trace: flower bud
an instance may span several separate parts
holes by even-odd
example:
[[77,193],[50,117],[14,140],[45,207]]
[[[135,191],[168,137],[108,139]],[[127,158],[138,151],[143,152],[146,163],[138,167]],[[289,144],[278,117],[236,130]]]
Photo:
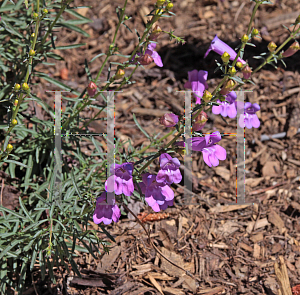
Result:
[[115,76],[115,79],[120,79],[125,75],[125,71],[123,69],[119,68]]
[[274,52],[277,47],[277,46],[273,41],[268,44],[268,48],[270,52]]
[[246,34],[244,34],[241,39],[242,43],[248,43],[246,42],[250,39],[249,38]]
[[156,5],[156,6],[160,7],[161,6],[165,3],[165,0],[157,0]]
[[17,98],[14,102],[14,106],[17,107],[19,101],[18,100]]
[[240,62],[237,62],[236,65],[238,68],[242,68],[243,66],[244,65]]
[[282,55],[284,57],[289,57],[296,53],[300,48],[299,44],[296,40]]
[[252,34],[254,36],[258,35],[259,34],[259,30],[257,29],[253,29]]
[[171,127],[175,126],[178,122],[178,116],[172,113],[168,113],[164,115],[159,119],[160,124],[161,124],[167,127]]
[[34,56],[35,55],[35,51],[32,49],[30,49],[29,54],[29,56]]
[[236,72],[236,71],[235,67],[231,67],[229,70],[229,74],[233,76]]
[[91,97],[94,97],[95,93],[96,95],[97,89],[97,85],[92,81],[91,80],[87,88],[88,95]]
[[205,102],[209,102],[211,100],[212,96],[212,95],[209,91],[205,90],[203,94],[203,97],[202,97]]
[[208,118],[207,114],[203,111],[201,111],[197,116],[195,119],[196,120],[192,127],[193,129],[193,131],[200,131],[205,125],[208,119]]
[[49,11],[45,8],[44,10],[43,8],[43,14],[47,14],[48,12]]
[[295,25],[296,24],[300,23],[300,14],[295,21]]
[[225,95],[226,95],[230,92],[232,91],[236,84],[233,80],[229,79],[231,80],[228,80],[226,84],[223,87],[220,92],[220,94]]
[[166,8],[167,10],[171,10],[173,7],[174,6],[173,3],[171,3],[171,2],[167,4]]
[[32,33],[31,36],[31,38],[34,38],[35,37],[35,33]]
[[225,51],[222,55],[221,57],[223,62],[226,63],[228,63],[230,58],[230,55]]
[[244,79],[249,79],[251,76],[252,71],[250,67],[247,65],[242,69],[242,71]]
[[7,152],[11,152],[13,150],[13,146],[10,144],[8,144],[6,150]]
[[23,83],[22,85],[22,89],[25,91],[28,91],[30,89],[27,83]]
[[163,11],[161,9],[157,9],[155,13],[158,15]]
[[21,87],[20,84],[15,84],[14,89],[16,91],[20,90]]
[[18,124],[17,120],[15,119],[14,118],[11,122],[12,126],[14,126]]
[[124,17],[124,20],[128,20],[129,18],[126,14]]
[[38,13],[33,13],[33,19],[37,19],[38,17]]
[[156,25],[153,30],[149,37],[150,40],[156,40],[159,36],[160,34],[161,36],[162,30],[160,27],[161,26]]
[[148,54],[146,54],[142,56],[137,59],[137,61],[139,61],[141,65],[148,65],[153,62],[153,58]]

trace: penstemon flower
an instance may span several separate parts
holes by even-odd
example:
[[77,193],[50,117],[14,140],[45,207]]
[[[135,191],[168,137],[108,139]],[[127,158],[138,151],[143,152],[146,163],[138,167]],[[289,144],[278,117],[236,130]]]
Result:
[[[153,62],[154,61],[157,66],[162,67],[163,67],[163,64],[161,58],[158,53],[154,50],[156,47],[156,43],[150,43],[147,47],[147,48],[144,55],[140,56],[142,55],[138,52],[136,55],[140,57],[136,60],[139,61],[141,65],[147,65]],[[132,61],[136,58],[134,57],[133,57]]]
[[239,119],[239,124],[241,128],[245,128],[243,127],[246,126],[246,128],[251,129],[252,127],[256,128],[259,128],[260,124],[260,122],[256,114],[255,113],[260,110],[260,106],[256,103],[252,104],[250,102],[246,102],[244,106],[244,110],[245,114],[244,116],[241,115]]
[[[98,224],[102,222],[107,225],[111,223],[112,221],[117,222],[118,222],[121,215],[120,209],[119,208],[116,204],[110,205],[107,204],[106,199],[106,192],[103,192],[97,199],[96,203],[96,207],[93,216],[93,220],[95,224]],[[115,203],[115,200],[112,201]]]
[[178,120],[178,116],[172,113],[168,113],[166,114],[159,119],[160,124],[164,125],[166,127],[173,127],[177,124],[179,119]]
[[212,113],[218,115],[216,114],[220,114],[224,117],[235,118],[237,114],[237,110],[236,108],[235,101],[237,97],[237,95],[235,91],[231,91],[230,93],[226,95],[226,100],[229,102],[223,101],[221,102],[218,98],[217,102],[221,104],[218,106],[213,106],[212,109]]

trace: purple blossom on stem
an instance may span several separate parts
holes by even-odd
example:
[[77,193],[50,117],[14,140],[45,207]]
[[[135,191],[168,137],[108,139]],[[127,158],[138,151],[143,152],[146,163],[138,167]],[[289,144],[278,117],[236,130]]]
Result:
[[208,89],[208,85],[206,81],[208,76],[208,72],[207,71],[199,70],[201,71],[194,70],[188,72],[189,80],[189,81],[184,84],[184,87],[193,91],[193,93],[196,97],[196,104],[201,104],[201,98],[203,95],[204,90]]
[[260,124],[260,122],[256,114],[255,113],[260,110],[260,106],[256,103],[252,104],[250,102],[246,102],[244,106],[244,116],[242,115],[240,116],[239,121],[239,125],[241,128],[245,128],[243,127],[246,126],[246,128],[251,129],[252,127],[257,128],[259,128]]
[[178,183],[182,180],[182,176],[179,169],[180,165],[180,161],[176,158],[172,158],[169,154],[165,153],[164,153],[162,154],[161,154],[159,159],[160,161],[160,169],[156,177],[156,181],[159,183],[163,183],[165,182],[167,184]]
[[160,183],[156,181],[156,175],[148,173],[146,173],[142,175],[142,177],[143,182],[138,184],[145,195],[145,199],[149,206],[156,212],[167,209],[168,206],[172,206],[173,205],[174,193],[172,189],[165,183]]
[[160,124],[161,124],[167,127],[173,127],[177,124],[179,120],[178,116],[172,113],[168,113],[164,115],[159,119]]
[[96,203],[96,207],[93,216],[93,220],[95,224],[98,224],[102,222],[107,225],[111,223],[112,221],[117,222],[118,222],[121,215],[121,213],[119,207],[115,204],[115,200],[113,200],[114,205],[109,205],[106,201],[106,192],[103,192],[97,199]]
[[[211,43],[209,48],[206,52],[204,56],[205,59],[211,50],[212,50],[216,52],[218,54],[222,56],[224,52],[227,52],[230,56],[230,60],[233,61],[236,57],[237,53],[228,45],[225,42],[221,41],[215,34],[215,36]],[[237,60],[237,61],[242,63],[243,64],[247,63],[242,59],[239,57]]]
[[[141,65],[147,65],[154,61],[157,66],[162,67],[163,67],[163,64],[161,58],[158,53],[154,50],[156,47],[156,43],[150,43],[148,45],[144,55],[141,56],[142,55],[138,52],[136,55],[140,56],[137,60],[139,61]],[[133,57],[132,61],[136,58],[134,57]]]
[[112,192],[114,191],[116,195],[119,195],[123,193],[123,194],[127,196],[131,196],[134,190],[134,186],[132,177],[133,169],[133,163],[122,163],[124,164],[119,164],[111,165],[110,172],[114,174],[110,176],[105,183],[105,188],[107,192]]
[[236,108],[235,101],[237,97],[237,95],[235,91],[231,91],[230,93],[226,95],[226,100],[229,102],[223,101],[222,102],[218,99],[219,100],[215,101],[221,104],[218,106],[213,106],[212,109],[212,113],[218,115],[216,114],[220,114],[224,117],[235,118],[237,114],[237,110]]

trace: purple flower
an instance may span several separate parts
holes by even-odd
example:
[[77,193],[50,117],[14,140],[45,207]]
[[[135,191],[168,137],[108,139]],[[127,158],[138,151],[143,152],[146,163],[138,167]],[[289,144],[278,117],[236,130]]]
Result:
[[160,124],[161,124],[167,127],[171,127],[175,126],[178,122],[179,119],[178,116],[172,113],[168,113],[164,115],[159,119]]
[[[234,60],[237,54],[231,47],[222,41],[215,35],[214,39],[213,39],[209,48],[206,52],[204,56],[205,59],[211,50],[212,50],[216,52],[217,54],[222,55],[223,55],[224,52],[227,52],[230,56],[230,60]],[[243,64],[247,63],[242,59],[239,57],[237,60],[237,61],[242,63]]]
[[168,206],[172,206],[173,205],[174,193],[172,189],[165,183],[160,183],[156,181],[156,175],[148,173],[144,173],[142,177],[143,182],[139,184],[142,191],[145,195],[145,199],[149,206],[156,212],[167,209]]
[[[150,43],[147,47],[147,48],[144,55],[141,56],[141,55],[138,51],[137,55],[140,56],[137,60],[139,61],[141,65],[147,65],[154,61],[157,66],[162,67],[163,67],[163,64],[161,58],[158,53],[154,50],[156,47],[156,43]],[[132,60],[133,60],[136,58],[134,57]]]
[[116,164],[111,166],[110,171],[110,172],[114,174],[110,176],[105,183],[105,188],[107,192],[112,192],[114,191],[116,195],[119,195],[123,193],[123,194],[127,196],[131,196],[134,190],[134,186],[132,177],[133,167],[133,163],[124,163],[122,164]]
[[156,177],[156,181],[159,183],[163,183],[164,182],[167,184],[178,183],[182,180],[182,176],[179,169],[180,165],[180,161],[176,158],[172,158],[169,154],[165,153],[162,153],[164,154],[161,154],[159,159],[160,161],[160,169]]
[[[120,209],[119,208],[116,204],[110,205],[107,204],[106,199],[106,192],[103,192],[97,199],[96,203],[96,207],[93,216],[93,220],[95,224],[98,224],[102,222],[107,225],[111,223],[113,219],[114,222],[118,222],[121,215]],[[115,200],[113,200],[113,203],[115,203]]]
[[208,89],[208,85],[206,81],[207,80],[208,72],[206,71],[200,70],[199,72],[197,71],[198,70],[188,71],[189,81],[185,83],[184,87],[193,91],[193,93],[196,97],[196,104],[201,104],[201,98],[205,89]]
[[257,128],[259,128],[260,124],[260,122],[256,114],[255,113],[260,110],[260,106],[256,103],[252,104],[250,102],[246,102],[244,106],[244,117],[242,114],[239,119],[239,124],[241,128],[244,128],[245,125],[248,129],[251,129],[252,127]]
[[235,102],[237,95],[235,91],[231,91],[230,93],[226,95],[226,100],[229,102],[217,100],[218,104],[219,103],[221,104],[218,106],[213,106],[212,109],[212,113],[215,114],[220,114],[224,117],[235,118],[237,114],[237,112]]

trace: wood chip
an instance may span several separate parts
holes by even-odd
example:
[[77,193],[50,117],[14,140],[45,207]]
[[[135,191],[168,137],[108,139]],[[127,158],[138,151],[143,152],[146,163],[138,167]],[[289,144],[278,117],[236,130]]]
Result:
[[253,252],[253,248],[248,245],[244,243],[240,242],[238,245],[239,247],[249,252]]
[[286,264],[285,266],[284,258],[281,256],[279,256],[280,264],[280,268],[279,266],[277,262],[277,260],[274,265],[275,271],[275,273],[277,277],[282,295],[292,295],[291,287],[290,286],[289,277],[287,271]]
[[253,257],[259,259],[260,255],[260,247],[256,242],[254,245]]
[[[257,221],[258,222],[254,221],[250,222],[247,227],[246,231],[250,234],[252,231],[266,226],[270,224],[267,219],[268,218],[264,218]],[[254,227],[255,224],[255,229]]]
[[268,217],[268,221],[274,225],[279,229],[281,235],[283,233],[284,223],[280,216],[274,211],[273,210],[269,213]]
[[161,287],[158,282],[154,279],[150,273],[148,273],[147,277],[148,277],[150,281],[157,290],[163,295],[164,295],[164,294]]
[[250,239],[253,243],[257,243],[263,240],[264,238],[263,233],[261,232],[257,234],[252,236]]
[[237,210],[246,208],[252,204],[242,204],[240,205],[232,205],[218,206],[211,208],[208,210],[212,213],[220,213],[229,212]]

